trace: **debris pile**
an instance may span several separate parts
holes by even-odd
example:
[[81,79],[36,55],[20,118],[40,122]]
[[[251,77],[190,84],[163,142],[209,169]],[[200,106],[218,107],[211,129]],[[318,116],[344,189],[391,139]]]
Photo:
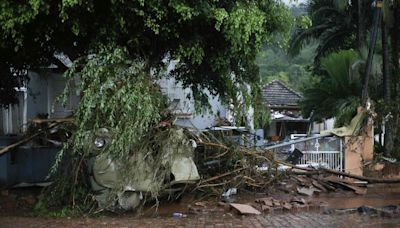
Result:
[[238,189],[250,191],[261,192],[268,188],[275,182],[283,177],[284,173],[277,172],[278,164],[275,160],[275,155],[271,152],[259,151],[255,149],[235,144],[223,138],[217,139],[211,132],[205,132],[195,136],[196,142],[198,146],[195,155],[195,160],[201,179],[198,183],[195,189],[198,191],[209,195],[220,196],[227,198]]
[[365,206],[366,205],[355,208],[345,209],[333,209],[327,210],[323,213],[328,214],[343,214],[356,213],[373,217],[380,217],[387,218],[398,217],[400,213],[400,205],[390,205],[382,207],[377,207]]
[[257,207],[258,208],[265,213],[282,212],[286,212],[284,211],[291,212],[299,211],[318,210],[324,210],[327,208],[328,204],[325,202],[315,201],[311,200],[307,200],[301,197],[293,197],[289,199],[285,200],[281,199],[277,199],[272,197],[264,197],[266,198],[262,198],[256,199]]
[[291,183],[286,186],[287,191],[292,190],[292,192],[296,192],[301,195],[311,196],[315,193],[319,193],[321,192],[325,193],[330,192],[334,192],[340,190],[349,190],[361,195],[366,194],[367,190],[366,186],[367,182],[357,181],[353,181],[349,179],[345,179],[337,177],[332,175],[326,176],[304,176],[300,175],[298,176],[294,176],[290,177]]

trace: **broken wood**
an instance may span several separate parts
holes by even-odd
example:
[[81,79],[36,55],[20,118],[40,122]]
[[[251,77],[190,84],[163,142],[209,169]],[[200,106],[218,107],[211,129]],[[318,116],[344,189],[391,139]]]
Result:
[[10,145],[6,146],[0,150],[0,155],[4,154],[8,152],[9,152],[15,148],[20,146],[30,141],[43,133],[44,132],[39,132],[17,142]]
[[339,178],[332,176],[330,176],[323,179],[333,183],[343,186],[352,190],[357,194],[363,195],[367,193],[367,188],[364,188],[352,185],[351,183],[344,181]]
[[[299,167],[284,162],[278,161],[280,163],[289,166],[293,168],[312,172],[315,174],[321,174],[328,173],[351,178],[360,180],[367,181],[370,183],[400,183],[400,178],[392,178],[388,179],[368,177],[361,176],[343,172],[325,168],[316,169],[310,168]],[[308,174],[304,174],[302,175],[306,175]]]
[[[17,142],[7,146],[3,147],[0,151],[0,155],[4,154],[13,150],[13,149],[18,147],[28,142],[44,133],[45,131],[42,130],[32,135]],[[48,130],[64,122],[56,122],[51,124],[47,127],[47,131]]]
[[47,119],[33,118],[31,121],[31,122],[39,124],[44,123],[54,123],[71,122],[71,124],[74,120],[74,118],[55,118]]
[[234,208],[240,212],[242,214],[251,214],[260,215],[261,213],[261,212],[251,206],[246,204],[242,204],[230,203],[230,206]]
[[316,180],[312,180],[312,185],[314,186],[323,192],[328,192],[328,191],[323,185],[319,183],[320,182]]
[[241,171],[245,169],[244,167],[240,168],[239,168],[229,172],[227,172],[217,176],[211,177],[203,181],[201,181],[201,184],[212,181],[216,180],[229,175],[233,174],[233,173]]

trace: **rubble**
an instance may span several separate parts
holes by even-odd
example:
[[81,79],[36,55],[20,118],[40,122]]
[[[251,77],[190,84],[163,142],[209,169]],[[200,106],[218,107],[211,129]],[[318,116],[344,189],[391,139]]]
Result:
[[255,200],[256,203],[258,203],[258,208],[265,213],[282,212],[306,211],[311,210],[325,210],[327,206],[327,203],[323,201],[316,201],[308,200],[308,201],[303,198],[297,197],[293,197],[290,199],[285,200],[281,199],[277,199],[272,197],[267,197],[265,198],[260,198]]
[[299,188],[297,188],[297,192],[300,194],[308,196],[312,196],[317,189],[316,189],[312,187],[307,188],[303,187]]
[[[208,132],[191,131],[185,129],[179,131],[179,136],[185,134],[185,141],[179,137],[175,140],[169,140],[176,142],[176,146],[168,151],[156,150],[169,156],[160,156],[163,164],[168,160],[171,171],[166,176],[165,181],[155,182],[161,186],[154,186],[153,192],[169,187],[168,183],[186,184],[185,180],[191,180],[192,186],[179,186],[181,191],[194,191],[202,196],[215,196],[227,203],[220,203],[223,208],[232,207],[244,213],[249,213],[249,207],[260,212],[269,213],[275,211],[291,211],[315,209],[327,207],[324,202],[312,202],[299,196],[308,198],[323,193],[342,191],[351,191],[357,194],[362,195],[367,193],[366,183],[400,183],[400,178],[387,179],[359,176],[320,167],[317,169],[300,167],[277,160],[273,152],[244,146],[225,141]],[[291,199],[283,200],[270,197],[257,198],[256,203],[256,209],[249,205],[234,203],[239,201],[232,197],[237,192],[256,192],[266,194],[272,188],[293,196]],[[144,167],[140,172],[136,172],[137,178],[132,173],[130,179],[135,180],[124,183],[124,191],[148,191],[154,179],[147,178],[140,180],[146,176],[142,174],[148,169]],[[192,213],[201,213],[208,206],[202,202],[198,202],[189,208]],[[135,199],[130,195],[124,198],[119,198],[122,209],[125,204]],[[155,140],[154,145],[167,145],[167,140]],[[139,200],[134,200],[135,202],[125,208],[134,208]],[[104,176],[104,169],[99,169],[97,174]],[[173,136],[171,128],[167,126],[169,130],[169,136]],[[103,186],[113,189],[118,185],[108,187],[103,182]],[[133,195],[137,198],[143,199],[142,195]],[[27,199],[27,204],[33,204],[31,199]],[[174,179],[168,179],[171,172]],[[181,142],[185,142],[185,147],[180,146]],[[155,147],[148,148],[164,148],[161,146]],[[104,167],[110,167],[109,162]],[[143,182],[143,187],[137,184]],[[156,163],[153,167],[159,168]],[[102,181],[101,177],[95,180]],[[292,160],[299,159],[294,156]],[[129,182],[135,182],[135,186]],[[193,142],[197,147],[192,146]],[[192,151],[194,156],[192,161]],[[141,165],[146,166],[145,162]]]
[[234,208],[242,214],[252,214],[257,215],[261,214],[261,212],[249,205],[243,204],[230,203],[230,206]]

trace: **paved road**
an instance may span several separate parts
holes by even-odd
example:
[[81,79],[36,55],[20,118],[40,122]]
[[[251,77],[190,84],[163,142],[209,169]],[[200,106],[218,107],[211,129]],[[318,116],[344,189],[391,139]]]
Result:
[[0,216],[0,227],[87,227],[204,227],[208,228],[227,227],[314,227],[349,227],[353,228],[360,227],[400,227],[400,217],[390,218],[377,218],[356,214],[330,215],[318,213],[294,213],[275,214],[255,216],[238,216],[228,213],[219,215],[202,215],[190,216],[186,218],[134,218],[129,216],[117,217],[89,218],[53,218],[49,219],[43,218],[21,217],[4,217]]

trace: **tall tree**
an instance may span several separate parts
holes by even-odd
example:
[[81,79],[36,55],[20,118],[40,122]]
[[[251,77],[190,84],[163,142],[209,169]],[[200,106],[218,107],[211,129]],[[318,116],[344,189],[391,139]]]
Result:
[[357,0],[357,4],[358,16],[357,14],[358,20],[358,37],[357,35],[358,41],[358,48],[360,51],[362,47],[363,48],[365,40],[365,30],[364,11],[364,6],[363,2],[366,2],[362,0]]
[[180,60],[175,69],[171,74],[199,95],[206,87],[212,94],[226,96],[235,91],[228,92],[229,86],[233,84],[231,74],[235,75],[234,82],[258,82],[257,66],[255,62],[256,55],[262,43],[271,41],[273,33],[287,31],[289,23],[289,14],[284,4],[279,1],[263,0],[216,1],[203,0],[199,1],[181,0],[98,1],[94,0],[36,0],[22,1],[2,0],[0,4],[0,63],[28,68],[59,62],[54,57],[54,52],[63,53],[73,60],[98,51],[99,47],[110,44],[127,48],[130,57],[143,60],[149,69],[162,70],[168,59]]
[[[400,82],[399,69],[399,47],[398,38],[400,34],[399,26],[400,14],[399,16],[400,1],[396,0],[391,1],[384,1],[383,10],[384,22],[386,26],[387,32],[386,41],[383,37],[381,41],[387,43],[388,47],[390,43],[391,59],[387,55],[387,66],[383,66],[391,70],[387,73],[385,87],[385,106],[389,108],[385,111],[390,114],[386,124],[385,145],[385,151],[386,155],[391,155],[399,156],[397,151],[397,155],[394,153],[396,149],[395,147],[400,141],[397,136],[400,126],[400,109],[399,105],[400,97],[399,88]],[[389,44],[387,39],[391,39]]]
[[321,80],[313,84],[307,89],[304,92],[304,98],[301,103],[303,114],[306,118],[312,116],[314,120],[319,121],[328,118],[336,117],[335,125],[342,126],[349,123],[356,111],[357,106],[361,105],[361,90],[362,86],[360,78],[360,57],[357,52],[348,50],[346,51],[340,51],[336,53],[332,53],[321,59]]
[[314,39],[318,40],[319,44],[316,51],[315,62],[318,66],[319,59],[329,53],[345,49],[356,48],[361,45],[360,42],[365,40],[365,33],[364,28],[371,24],[371,20],[370,13],[362,11],[366,17],[362,18],[362,24],[359,20],[359,9],[361,4],[362,6],[361,10],[370,7],[370,1],[358,1],[354,0],[350,1],[336,0],[309,0],[307,10],[312,22],[311,26],[307,28],[297,28],[297,30],[291,37],[289,52],[294,55],[297,54],[302,47]]

